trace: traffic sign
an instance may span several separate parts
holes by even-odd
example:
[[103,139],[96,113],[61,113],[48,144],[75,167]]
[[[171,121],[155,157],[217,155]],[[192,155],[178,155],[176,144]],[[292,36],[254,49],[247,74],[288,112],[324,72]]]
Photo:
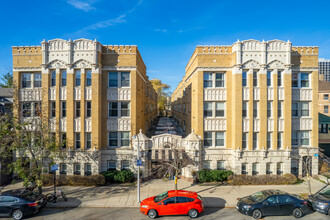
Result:
[[58,170],[59,165],[57,164],[55,164],[51,166],[51,170],[52,172]]
[[142,166],[142,159],[138,159],[137,162],[137,166]]

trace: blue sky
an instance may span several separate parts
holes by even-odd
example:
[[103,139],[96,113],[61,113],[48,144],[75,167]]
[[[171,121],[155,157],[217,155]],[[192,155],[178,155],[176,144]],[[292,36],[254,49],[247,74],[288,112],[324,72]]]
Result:
[[186,65],[197,45],[232,45],[237,39],[244,40],[250,39],[265,40],[279,39],[293,42],[293,45],[306,46],[320,46],[319,57],[330,59],[330,32],[329,1],[292,1],[288,0],[266,1],[206,0],[202,1],[192,0],[187,1],[173,0],[28,0],[12,1],[2,1],[0,9],[0,24],[2,32],[0,39],[0,76],[12,68],[11,46],[18,46],[39,45],[43,39],[49,40],[55,38],[70,39],[77,39],[81,38],[96,39],[104,45],[137,45],[147,66],[147,73],[150,78],[158,78],[171,86],[172,92],[184,75]]

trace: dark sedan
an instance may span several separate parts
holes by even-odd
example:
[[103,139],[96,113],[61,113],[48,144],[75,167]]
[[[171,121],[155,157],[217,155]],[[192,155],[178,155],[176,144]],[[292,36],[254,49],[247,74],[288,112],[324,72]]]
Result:
[[278,190],[265,190],[253,194],[249,196],[239,199],[236,207],[239,212],[243,214],[251,216],[256,219],[260,219],[264,216],[281,215],[292,215],[296,218],[301,218],[308,210],[307,201],[297,195],[289,194],[285,192]]
[[10,192],[5,192],[0,195],[0,216],[3,217],[11,217],[16,220],[20,220],[21,219],[25,216],[32,215],[36,213],[43,207],[46,205],[47,201],[45,198],[45,196],[34,192],[26,191],[8,191]]
[[330,186],[328,186],[328,187],[308,197],[308,203],[312,206],[314,210],[324,214],[328,214],[330,217]]

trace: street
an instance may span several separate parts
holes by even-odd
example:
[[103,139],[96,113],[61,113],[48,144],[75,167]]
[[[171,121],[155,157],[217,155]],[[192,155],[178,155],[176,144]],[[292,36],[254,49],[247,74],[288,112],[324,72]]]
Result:
[[[25,219],[42,220],[46,219],[49,220],[73,220],[77,219],[82,220],[109,220],[113,219],[136,220],[146,220],[150,217],[140,214],[138,208],[69,208],[45,208],[36,215]],[[204,212],[198,219],[205,219],[210,220],[210,219],[233,220],[251,220],[254,218],[247,216],[243,215],[239,213],[233,208],[206,208]],[[330,217],[319,213],[315,212],[307,215],[300,219],[311,220],[322,220],[327,219]],[[168,216],[157,218],[163,220],[172,219],[176,220],[187,219],[191,219],[187,216]],[[267,217],[264,219],[275,220],[281,220],[285,219],[292,220],[296,218],[289,216],[278,216],[276,217]]]

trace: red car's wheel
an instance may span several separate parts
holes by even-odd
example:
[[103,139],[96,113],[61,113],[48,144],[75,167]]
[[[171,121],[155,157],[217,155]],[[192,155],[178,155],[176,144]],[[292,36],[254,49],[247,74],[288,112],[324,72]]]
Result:
[[199,214],[197,210],[195,209],[190,209],[188,212],[188,214],[190,218],[194,218],[198,217],[198,213]]
[[154,219],[158,216],[158,214],[156,210],[152,209],[148,211],[148,214],[149,218]]

